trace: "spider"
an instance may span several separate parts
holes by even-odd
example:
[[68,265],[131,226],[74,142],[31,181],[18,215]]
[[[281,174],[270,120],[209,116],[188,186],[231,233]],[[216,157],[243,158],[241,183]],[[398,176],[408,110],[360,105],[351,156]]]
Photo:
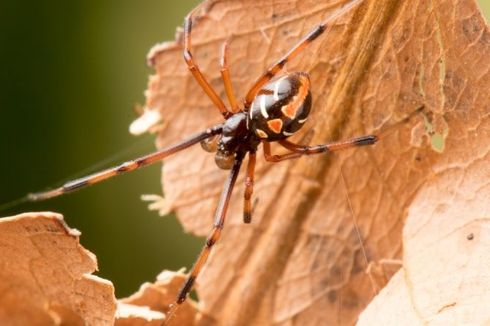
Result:
[[[224,185],[215,214],[214,224],[202,250],[196,260],[167,315],[166,322],[172,317],[178,307],[186,300],[214,245],[218,242],[225,223],[226,215],[231,195],[244,159],[248,155],[245,180],[243,219],[244,223],[252,223],[252,198],[257,148],[262,145],[266,162],[277,162],[298,158],[302,156],[342,150],[350,148],[375,144],[380,138],[376,135],[370,135],[314,146],[303,146],[291,142],[287,139],[302,128],[309,115],[312,104],[311,85],[308,73],[302,72],[292,72],[275,79],[287,62],[295,57],[312,42],[325,32],[329,23],[361,3],[363,0],[355,0],[340,9],[325,21],[318,25],[258,78],[246,94],[241,108],[233,91],[227,62],[228,50],[228,42],[223,43],[220,63],[225,92],[230,104],[229,109],[203,75],[192,56],[191,35],[194,14],[199,8],[194,9],[184,20],[184,58],[188,68],[197,82],[225,119],[223,123],[210,127],[176,144],[105,170],[66,183],[61,187],[43,192],[28,194],[27,201],[38,201],[56,197],[102,181],[117,175],[152,164],[198,143],[208,152],[215,152],[215,162],[219,168],[231,171]],[[287,154],[275,155],[271,153],[270,142],[276,142],[288,150]]]

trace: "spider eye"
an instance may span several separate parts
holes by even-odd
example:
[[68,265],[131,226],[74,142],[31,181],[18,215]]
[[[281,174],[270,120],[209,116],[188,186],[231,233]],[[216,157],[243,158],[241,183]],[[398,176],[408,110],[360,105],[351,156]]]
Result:
[[215,157],[215,161],[218,167],[222,169],[227,170],[231,169],[234,163],[235,158],[234,154],[228,154],[218,151]]
[[212,153],[216,152],[217,149],[218,137],[216,136],[208,138],[207,138],[203,140],[200,142],[201,146],[206,152],[210,152]]

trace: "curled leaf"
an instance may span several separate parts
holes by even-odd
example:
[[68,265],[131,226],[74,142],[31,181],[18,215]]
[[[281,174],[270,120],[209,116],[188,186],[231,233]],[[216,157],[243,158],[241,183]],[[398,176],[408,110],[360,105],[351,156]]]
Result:
[[112,283],[91,274],[97,269],[96,257],[79,244],[79,231],[70,228],[65,224],[61,215],[53,213],[28,213],[0,219],[0,325],[51,325],[55,324],[76,325],[113,325],[116,303]]

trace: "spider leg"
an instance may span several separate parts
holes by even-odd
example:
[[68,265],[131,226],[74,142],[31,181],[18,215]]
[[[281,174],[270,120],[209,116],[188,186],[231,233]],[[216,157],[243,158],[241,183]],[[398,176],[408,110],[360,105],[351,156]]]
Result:
[[245,180],[244,203],[244,212],[243,219],[244,223],[251,223],[252,214],[252,210],[251,197],[253,192],[254,180],[254,174],[256,159],[256,152],[250,152],[249,157]]
[[248,92],[245,98],[244,105],[245,109],[248,109],[257,94],[264,85],[269,81],[279,72],[280,72],[287,62],[291,60],[295,57],[305,48],[325,31],[330,22],[334,20],[362,2],[364,0],[354,0],[339,10],[325,21],[317,26],[299,42],[295,45],[281,58],[274,64],[268,68],[264,74],[258,78]]
[[214,90],[209,83],[205,78],[195,62],[192,56],[191,49],[191,40],[192,22],[193,24],[192,18],[194,11],[190,11],[192,12],[185,18],[184,29],[184,50],[183,54],[188,68],[198,83],[218,109],[225,118],[227,118],[232,115],[226,108],[224,103]]
[[225,88],[225,91],[231,106],[232,112],[235,113],[239,111],[239,108],[237,100],[234,94],[233,88],[229,72],[228,63],[228,41],[223,44],[220,63],[221,67],[221,73]]
[[279,141],[279,144],[292,152],[280,155],[273,155],[271,151],[270,142],[263,142],[265,159],[270,162],[277,162],[300,157],[304,155],[309,155],[342,150],[354,147],[357,147],[375,144],[379,138],[375,135],[366,135],[346,140],[313,146],[303,146],[284,140]]
[[264,152],[264,157],[266,161],[271,162],[279,162],[285,160],[297,158],[303,155],[299,154],[301,153],[292,152],[284,154],[279,155],[275,155],[271,153],[271,149],[270,144],[269,142],[263,142]]
[[177,297],[176,301],[171,305],[166,317],[165,324],[170,320],[177,309],[186,299],[193,287],[195,281],[207,260],[213,247],[219,239],[223,228],[230,199],[241,165],[243,159],[244,153],[237,153],[234,164],[222,190],[218,206],[216,210],[213,228],[207,239],[203,248],[192,268]]
[[58,188],[44,192],[28,194],[26,198],[29,201],[37,201],[44,200],[66,194],[87,186],[95,184],[117,175],[134,170],[152,164],[189,147],[205,139],[221,133],[222,129],[222,125],[216,125],[190,137],[189,138],[178,143],[155,152],[123,163],[117,166],[74,180],[68,182]]

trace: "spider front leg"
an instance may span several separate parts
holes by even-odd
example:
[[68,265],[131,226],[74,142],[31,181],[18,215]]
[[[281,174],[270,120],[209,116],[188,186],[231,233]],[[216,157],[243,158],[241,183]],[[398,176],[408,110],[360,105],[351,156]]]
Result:
[[244,210],[243,219],[244,223],[251,223],[252,213],[252,208],[251,197],[253,192],[254,178],[254,173],[256,161],[256,152],[250,152],[249,157],[245,180],[244,203]]
[[234,94],[233,88],[229,72],[228,63],[228,42],[225,42],[222,47],[221,59],[220,61],[221,69],[221,73],[225,88],[225,91],[231,106],[232,112],[235,113],[239,111],[239,108],[237,100]]
[[216,106],[224,117],[227,118],[232,115],[226,108],[225,104],[222,100],[217,94],[205,78],[195,62],[194,61],[191,51],[191,43],[192,19],[194,11],[193,11],[185,18],[184,29],[184,58],[189,69],[192,74],[201,87]]
[[325,21],[317,26],[299,42],[294,46],[280,59],[276,63],[269,67],[263,75],[257,79],[246,95],[244,103],[245,109],[248,109],[256,96],[262,87],[273,78],[276,74],[280,72],[287,62],[291,60],[295,57],[305,48],[322,34],[327,28],[327,24],[345,13],[362,2],[362,0],[357,0],[350,3],[331,16]]
[[28,194],[24,199],[31,202],[44,200],[60,196],[103,181],[112,177],[138,169],[162,160],[167,157],[185,149],[204,140],[219,134],[222,132],[223,125],[216,125],[175,144],[144,156],[123,163],[115,167],[104,170],[66,183],[61,187],[43,192]]
[[230,199],[241,165],[245,153],[237,153],[232,169],[222,191],[217,209],[215,215],[215,219],[212,231],[208,237],[202,250],[192,268],[186,280],[181,289],[175,302],[171,305],[166,317],[164,325],[167,325],[170,320],[179,306],[186,300],[188,295],[191,291],[198,276],[207,260],[212,249],[219,239],[223,228]]
[[270,162],[277,162],[300,157],[304,155],[309,155],[342,150],[354,147],[357,147],[375,144],[378,140],[378,136],[374,135],[368,135],[341,141],[313,146],[306,146],[295,144],[286,140],[279,141],[279,144],[292,152],[280,155],[272,155],[271,150],[270,143],[263,141],[265,159]]

